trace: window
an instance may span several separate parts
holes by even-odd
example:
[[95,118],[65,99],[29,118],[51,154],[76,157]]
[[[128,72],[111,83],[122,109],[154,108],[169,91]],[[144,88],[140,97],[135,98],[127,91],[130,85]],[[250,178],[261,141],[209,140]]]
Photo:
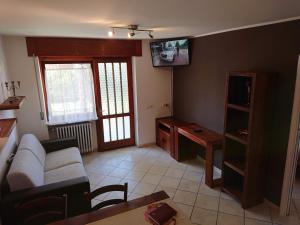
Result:
[[85,121],[96,120],[97,118],[94,91],[93,76],[91,64],[87,63],[77,63],[47,64],[46,62],[44,69],[44,79],[47,99],[48,119],[49,124],[59,124],[80,122]]

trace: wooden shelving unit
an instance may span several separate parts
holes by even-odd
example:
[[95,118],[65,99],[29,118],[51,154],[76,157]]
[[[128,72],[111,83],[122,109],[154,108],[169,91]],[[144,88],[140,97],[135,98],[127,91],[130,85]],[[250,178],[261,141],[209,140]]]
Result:
[[247,106],[232,104],[228,104],[227,107],[230,108],[238,110],[245,112],[249,112],[249,107]]
[[13,97],[10,97],[4,101],[4,102],[0,104],[0,110],[9,110],[20,109],[20,108],[23,103],[25,99],[25,96],[17,96]]
[[241,175],[244,176],[245,174],[245,162],[241,161],[235,161],[232,160],[228,161],[224,161],[224,164],[228,167],[229,167],[237,172]]
[[222,190],[240,201],[244,209],[255,205],[263,201],[263,193],[264,159],[265,151],[264,147],[265,133],[265,109],[269,76],[265,74],[252,73],[248,72],[230,72],[227,77],[227,88],[225,110],[225,123],[224,136],[222,186]]

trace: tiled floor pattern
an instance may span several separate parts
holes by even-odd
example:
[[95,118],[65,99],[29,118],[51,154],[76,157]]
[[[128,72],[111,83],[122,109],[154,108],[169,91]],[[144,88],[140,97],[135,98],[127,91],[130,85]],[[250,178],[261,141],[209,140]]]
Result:
[[[256,207],[247,210],[243,210],[238,203],[218,189],[210,189],[204,182],[204,168],[200,161],[196,159],[180,163],[171,158],[166,152],[155,146],[143,148],[131,147],[100,153],[93,153],[84,157],[83,160],[89,176],[92,189],[102,186],[112,184],[128,182],[129,186],[129,200],[158,191],[164,190],[191,220],[194,224],[209,225],[269,225],[273,224],[290,225],[300,225],[300,220],[297,211],[300,212],[300,206],[299,201],[295,200],[291,216],[287,217],[282,217],[278,216],[277,210],[264,203]],[[104,199],[108,199],[119,194],[118,191],[110,194],[98,197],[95,201],[100,201]]]

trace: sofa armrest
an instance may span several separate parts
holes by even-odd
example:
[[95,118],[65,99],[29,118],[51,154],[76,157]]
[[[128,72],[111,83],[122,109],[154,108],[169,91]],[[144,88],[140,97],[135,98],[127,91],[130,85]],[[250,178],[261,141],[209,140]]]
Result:
[[90,192],[90,186],[89,181],[87,176],[50,184],[29,189],[12,192],[8,193],[2,197],[1,202],[1,213],[2,221],[3,225],[17,225],[15,220],[16,216],[15,210],[15,206],[19,203],[25,202],[36,198],[43,197],[66,194],[67,200],[67,213],[68,217],[75,216],[87,212],[90,207],[90,202],[86,199],[85,194],[86,192]]
[[35,198],[46,196],[58,195],[63,194],[75,193],[82,192],[82,193],[90,191],[90,186],[89,182],[88,177],[78,177],[80,178],[76,178],[68,180],[50,184],[28,189],[12,192],[9,193],[4,196],[3,195],[2,203],[13,203],[20,202],[28,200]]
[[63,149],[71,147],[78,147],[78,142],[76,138],[74,137],[75,138],[57,139],[51,139],[49,140],[41,141],[41,143],[44,148],[46,152],[47,153],[60,150]]

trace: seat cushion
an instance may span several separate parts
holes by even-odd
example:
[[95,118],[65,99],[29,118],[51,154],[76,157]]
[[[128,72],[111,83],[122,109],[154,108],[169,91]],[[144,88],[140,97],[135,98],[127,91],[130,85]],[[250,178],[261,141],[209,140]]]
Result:
[[18,147],[18,151],[24,150],[31,151],[34,155],[39,161],[42,167],[46,166],[45,165],[46,152],[45,150],[38,139],[32,134],[26,134],[22,136],[22,138]]
[[46,156],[44,171],[47,171],[55,169],[68,165],[75,163],[82,163],[82,159],[78,148],[74,147],[69,148],[57,151],[49,153]]
[[41,164],[35,155],[30,151],[17,151],[17,152],[12,163],[9,171],[7,175],[7,180],[11,191],[15,191],[34,187],[43,185],[44,183],[44,169],[41,165]]
[[45,184],[49,184],[67,180],[80,177],[87,176],[83,165],[82,163],[74,163],[69,165],[68,165],[55,169],[45,172]]

